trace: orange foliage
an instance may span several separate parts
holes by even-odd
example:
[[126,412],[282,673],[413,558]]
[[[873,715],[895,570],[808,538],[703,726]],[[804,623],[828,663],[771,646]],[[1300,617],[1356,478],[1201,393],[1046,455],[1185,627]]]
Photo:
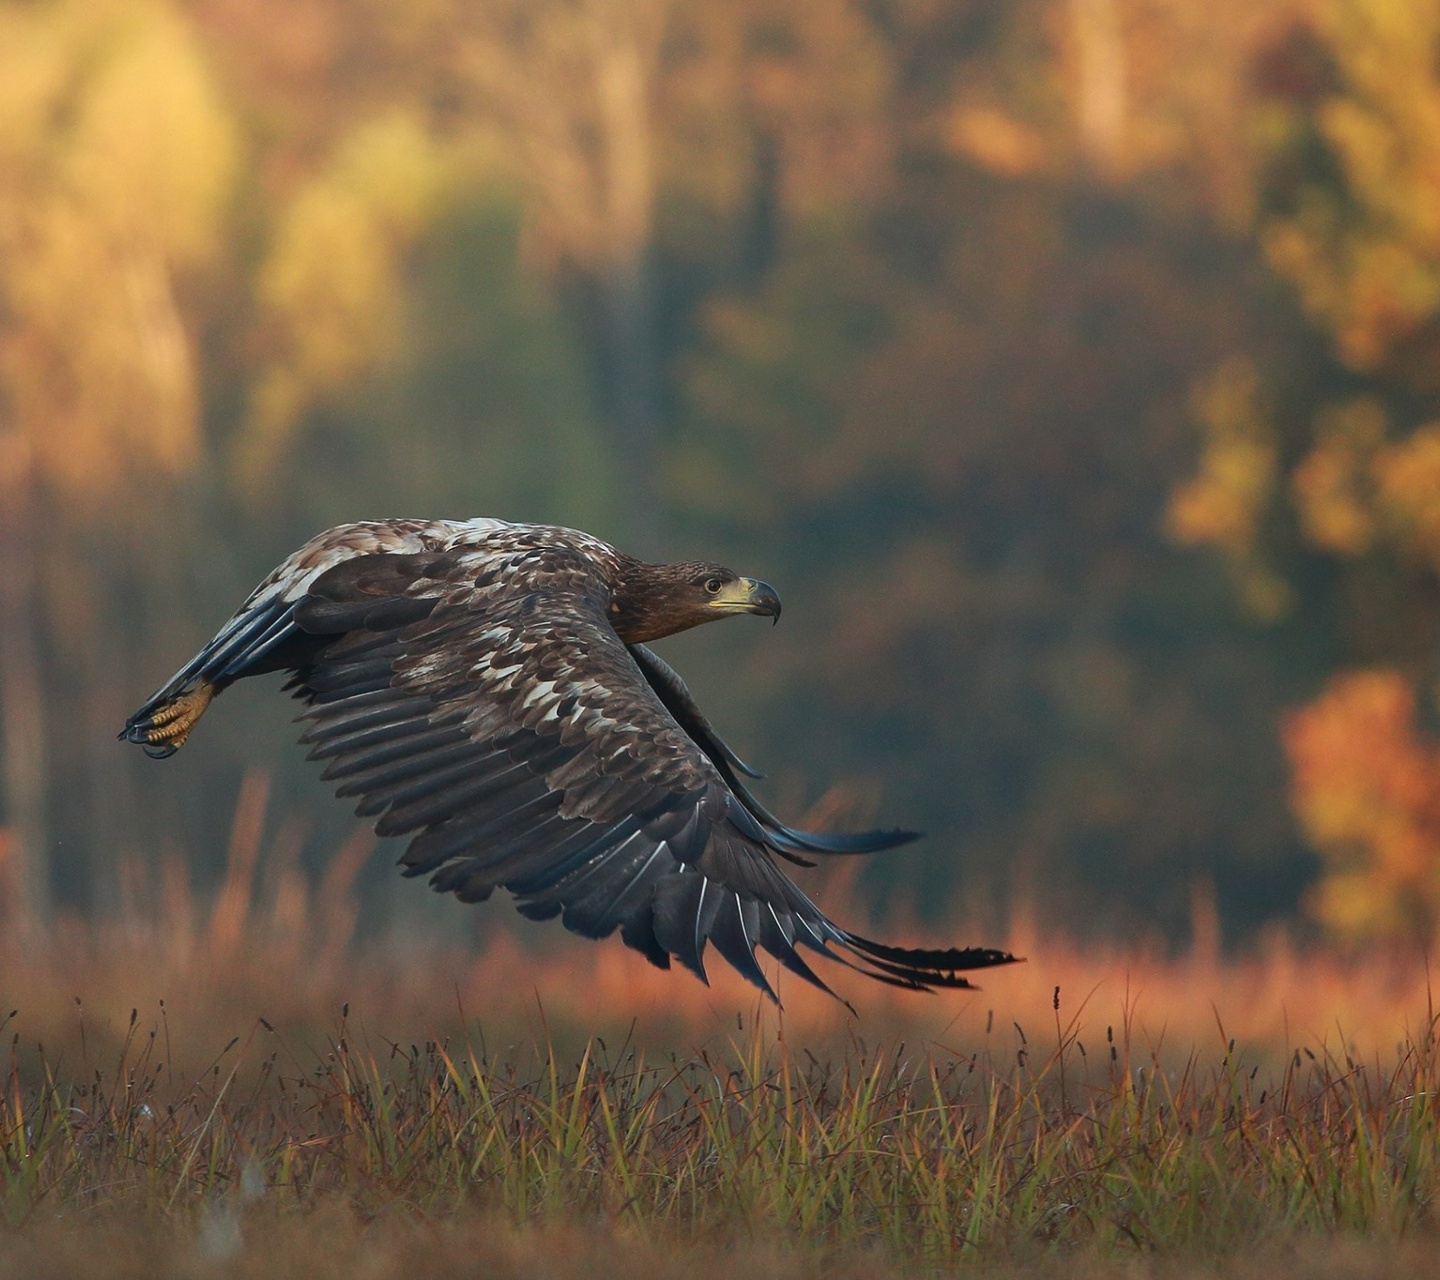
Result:
[[1407,936],[1430,940],[1440,913],[1440,749],[1424,742],[1417,732],[1414,688],[1401,674],[1388,671],[1369,671],[1334,678],[1318,700],[1287,718],[1283,734],[1292,772],[1292,803],[1302,825],[1328,867],[1313,897],[1312,907],[1323,923],[1350,938]]
[[1418,429],[1406,439],[1381,452],[1375,463],[1376,485],[1382,502],[1401,535],[1402,544],[1411,554],[1423,557],[1432,565],[1440,565],[1440,424],[1430,423]]

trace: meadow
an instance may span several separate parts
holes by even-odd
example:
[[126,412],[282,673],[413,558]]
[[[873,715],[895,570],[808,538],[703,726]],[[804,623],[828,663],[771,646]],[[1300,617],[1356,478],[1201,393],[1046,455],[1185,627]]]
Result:
[[1243,957],[1221,956],[1197,908],[1197,944],[1184,954],[1080,946],[1022,923],[1008,941],[1028,962],[985,975],[985,991],[926,997],[836,978],[855,1008],[786,986],[777,1011],[715,963],[712,986],[651,969],[617,944],[573,944],[542,928],[466,947],[356,937],[351,885],[369,845],[342,850],[320,883],[266,863],[240,826],[227,879],[214,896],[194,892],[177,862],[112,925],[36,924],[10,908],[0,939],[4,1104],[0,1112],[0,1275],[440,1275],[871,1276],[925,1274],[1144,1276],[1307,1274],[1346,1277],[1436,1273],[1434,1204],[1440,1188],[1440,1054],[1424,957],[1343,958],[1273,935]]

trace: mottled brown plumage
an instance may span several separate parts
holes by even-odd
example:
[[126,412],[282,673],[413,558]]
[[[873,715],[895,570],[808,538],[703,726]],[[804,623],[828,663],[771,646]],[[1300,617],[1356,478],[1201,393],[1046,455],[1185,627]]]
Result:
[[182,745],[213,697],[239,678],[267,671],[289,671],[291,688],[307,705],[304,736],[329,778],[384,835],[408,838],[401,866],[468,902],[505,887],[531,919],[559,915],[568,929],[597,939],[613,932],[662,968],[676,958],[703,978],[707,943],[765,992],[774,994],[754,955],[758,946],[804,980],[829,990],[796,950],[802,945],[885,982],[916,988],[969,986],[959,972],[1013,960],[992,949],[905,950],[874,942],[834,925],[777,866],[776,857],[808,865],[809,855],[871,852],[913,839],[902,831],[827,836],[793,830],[768,813],[740,778],[754,775],[719,738],[680,679],[645,643],[739,611],[778,619],[781,602],[771,587],[709,562],[646,565],[575,529],[487,521],[394,521],[342,525],[308,542],[267,577],[212,640],[129,719],[121,736],[162,758]]

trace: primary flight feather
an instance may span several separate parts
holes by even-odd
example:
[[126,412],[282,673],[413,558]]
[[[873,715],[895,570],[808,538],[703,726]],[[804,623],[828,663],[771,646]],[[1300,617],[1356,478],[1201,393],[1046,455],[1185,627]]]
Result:
[[808,866],[808,855],[875,852],[915,838],[905,830],[830,836],[791,829],[765,809],[740,779],[754,774],[720,739],[680,678],[646,643],[736,612],[779,618],[781,602],[772,587],[711,563],[647,564],[575,529],[478,519],[469,521],[394,520],[343,525],[317,536],[275,568],[207,645],[128,719],[122,737],[160,758],[176,752],[216,694],[241,677],[280,670],[292,673],[287,687],[307,704],[302,742],[381,835],[410,837],[401,862],[407,876],[430,875],[432,887],[475,903],[504,886],[531,919],[560,916],[567,929],[595,939],[614,933],[662,969],[676,959],[703,979],[707,943],[772,998],[757,947],[806,981],[829,991],[796,948],[808,948],[884,982],[917,989],[970,987],[960,972],[1011,962],[1010,954],[990,949],[907,949],[866,939],[831,922],[777,865],[776,856]]

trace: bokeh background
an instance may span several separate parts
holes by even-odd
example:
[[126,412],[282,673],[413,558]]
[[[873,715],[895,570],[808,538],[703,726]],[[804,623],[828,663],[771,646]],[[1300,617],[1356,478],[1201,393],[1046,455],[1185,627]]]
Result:
[[[787,608],[779,629],[733,621],[665,644],[732,745],[771,773],[766,796],[793,819],[918,825],[929,839],[867,867],[861,887],[883,915],[994,921],[997,942],[1015,913],[1073,936],[1189,944],[1197,923],[1240,948],[1274,925],[1343,945],[1431,939],[1440,909],[1440,652],[1440,7],[1429,0],[390,0],[0,0],[0,882],[28,916],[120,917],[176,866],[213,893],[239,837],[319,880],[354,828],[295,748],[286,705],[270,690],[232,690],[175,760],[158,765],[114,741],[125,714],[196,649],[271,565],[320,527],[361,517],[486,515],[578,525],[655,559],[714,558],[777,584]],[[383,849],[358,882],[372,927],[472,929],[471,914],[397,881]]]

